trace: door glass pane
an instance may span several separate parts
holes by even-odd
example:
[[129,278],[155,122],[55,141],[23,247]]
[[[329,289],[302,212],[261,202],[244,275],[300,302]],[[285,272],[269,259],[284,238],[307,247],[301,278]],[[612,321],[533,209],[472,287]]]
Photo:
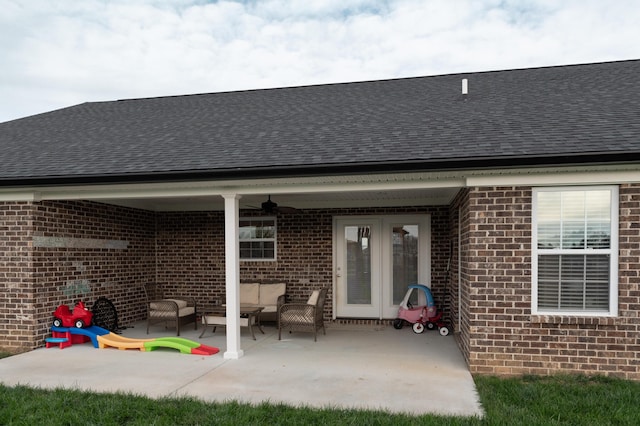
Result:
[[398,225],[392,227],[393,263],[393,305],[400,304],[408,289],[408,285],[418,283],[418,249],[419,229],[418,225]]
[[368,226],[346,226],[345,231],[347,263],[347,304],[371,304],[371,228]]

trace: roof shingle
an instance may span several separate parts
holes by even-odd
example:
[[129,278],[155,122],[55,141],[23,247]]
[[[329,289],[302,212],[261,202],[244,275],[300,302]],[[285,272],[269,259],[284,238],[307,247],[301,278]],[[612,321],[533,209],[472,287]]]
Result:
[[[304,168],[309,170],[336,167],[388,166],[409,163],[418,168],[431,169],[473,162],[510,161],[553,157],[566,159],[597,155],[603,160],[609,153],[640,159],[640,86],[636,83],[640,70],[640,60],[593,64],[435,76],[366,82],[88,103],[0,124],[0,145],[3,159],[0,168],[0,181],[66,178],[74,179],[202,173],[242,173],[258,170],[273,172]],[[461,78],[469,79],[469,94],[465,99],[461,94]]]

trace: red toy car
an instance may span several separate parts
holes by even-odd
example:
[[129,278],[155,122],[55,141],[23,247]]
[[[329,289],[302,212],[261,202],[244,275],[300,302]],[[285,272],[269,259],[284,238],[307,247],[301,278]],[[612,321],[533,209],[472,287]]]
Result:
[[91,325],[93,314],[87,309],[82,301],[78,301],[71,312],[67,305],[60,305],[55,311],[53,325],[57,327],[71,327],[82,328]]

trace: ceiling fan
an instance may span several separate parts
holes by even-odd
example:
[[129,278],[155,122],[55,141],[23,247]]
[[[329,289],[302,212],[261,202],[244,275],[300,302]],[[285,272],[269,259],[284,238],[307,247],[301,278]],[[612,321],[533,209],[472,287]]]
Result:
[[[275,202],[272,201],[270,195],[268,195],[268,200],[262,203],[260,208],[265,214],[286,213],[292,213],[297,211],[297,209],[293,207],[284,206],[280,206]],[[255,209],[259,209],[257,207],[249,206]]]

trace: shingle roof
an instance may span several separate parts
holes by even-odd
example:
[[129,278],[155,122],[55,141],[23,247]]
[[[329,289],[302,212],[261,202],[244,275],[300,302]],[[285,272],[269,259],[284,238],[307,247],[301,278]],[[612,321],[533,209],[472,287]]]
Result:
[[[435,76],[378,81],[88,103],[0,124],[0,182],[7,184],[32,179],[90,180],[198,175],[202,176],[325,173],[340,171],[399,169],[428,170],[469,166],[603,161],[640,160],[640,60],[593,64]],[[461,78],[469,80],[469,96],[461,96]]]

